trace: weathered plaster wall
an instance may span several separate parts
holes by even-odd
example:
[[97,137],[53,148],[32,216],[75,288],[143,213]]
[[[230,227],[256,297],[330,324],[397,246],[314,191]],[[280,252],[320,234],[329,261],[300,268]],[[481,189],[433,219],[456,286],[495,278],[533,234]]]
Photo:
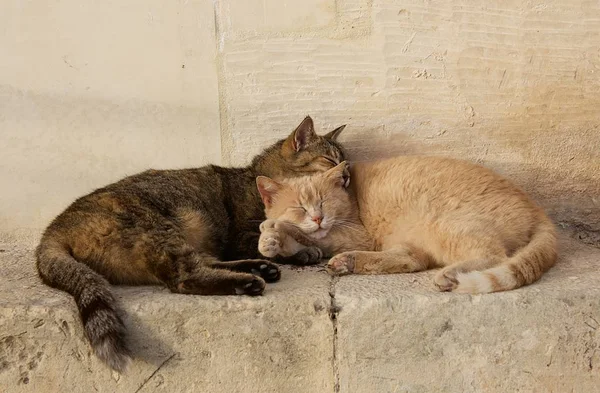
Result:
[[557,221],[568,225],[590,241],[599,241],[600,215],[600,3],[593,1],[483,1],[297,0],[285,9],[276,1],[245,1],[224,0],[217,2],[221,90],[221,104],[224,162],[243,163],[280,134],[270,130],[290,130],[304,113],[310,113],[321,127],[349,124],[341,139],[356,160],[401,154],[439,154],[472,159],[507,174],[548,208]]
[[66,0],[54,2],[7,0],[0,2],[0,228],[42,227],[76,197],[119,178],[148,168],[185,167],[220,161],[220,143],[213,5],[211,0],[194,0],[174,3],[155,0],[113,1],[103,2]]
[[181,167],[213,162],[243,164],[270,142],[289,132],[308,112],[322,129],[348,122],[342,138],[354,159],[421,153],[450,155],[478,161],[510,176],[549,209],[554,218],[591,242],[600,242],[600,214],[600,5],[597,1],[543,0],[538,2],[506,1],[277,0],[187,0],[168,5],[161,1],[99,2],[67,0],[51,3],[8,0],[0,5],[0,129],[2,138],[0,216],[2,227],[41,227],[76,196],[115,179],[149,167]]

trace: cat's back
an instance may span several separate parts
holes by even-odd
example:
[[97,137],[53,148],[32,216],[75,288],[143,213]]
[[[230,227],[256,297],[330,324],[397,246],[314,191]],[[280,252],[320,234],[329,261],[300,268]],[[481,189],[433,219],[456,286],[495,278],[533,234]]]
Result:
[[529,227],[528,223],[536,221],[536,217],[544,213],[515,185],[505,178],[489,169],[467,161],[451,158],[431,156],[401,156],[383,160],[354,164],[352,171],[352,182],[360,208],[361,218],[366,226],[375,228],[379,231],[386,232],[390,222],[413,223],[430,223],[448,219],[475,222],[506,223],[510,222],[521,228]]
[[406,199],[427,195],[431,197],[460,197],[464,202],[485,194],[489,195],[498,192],[508,192],[519,196],[524,195],[518,188],[505,178],[489,169],[468,161],[446,157],[428,156],[402,156],[376,161],[356,163],[352,170],[352,180],[362,197],[382,195],[401,195]]
[[159,214],[169,216],[175,213],[179,207],[197,206],[210,203],[217,204],[222,193],[221,178],[212,166],[207,166],[202,168],[169,170],[149,170],[126,177],[118,181],[97,189],[76,199],[60,214],[52,221],[46,230],[45,234],[63,235],[63,237],[72,238],[72,233],[80,230],[82,226],[115,228],[121,225],[123,220],[130,222],[133,226],[142,218],[147,217],[150,221],[154,215]]
[[113,198],[123,201],[138,200],[141,204],[150,202],[158,207],[162,204],[168,205],[183,202],[182,199],[189,198],[205,191],[208,196],[218,192],[222,185],[221,178],[212,166],[208,166],[200,168],[167,170],[158,170],[152,169],[126,177],[91,192],[77,199],[69,208],[76,208],[105,199],[109,195]]

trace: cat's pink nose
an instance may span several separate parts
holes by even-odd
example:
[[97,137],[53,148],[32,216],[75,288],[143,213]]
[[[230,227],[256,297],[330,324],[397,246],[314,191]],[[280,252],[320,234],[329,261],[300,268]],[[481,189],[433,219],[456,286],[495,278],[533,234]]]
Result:
[[321,224],[323,217],[321,216],[313,216],[311,220],[319,225],[321,225]]

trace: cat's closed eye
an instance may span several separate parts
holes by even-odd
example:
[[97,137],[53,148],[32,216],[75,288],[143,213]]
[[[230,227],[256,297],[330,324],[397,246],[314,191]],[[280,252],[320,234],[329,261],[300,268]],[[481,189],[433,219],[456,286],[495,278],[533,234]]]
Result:
[[340,163],[334,159],[329,157],[323,156],[321,156],[320,159],[321,159],[325,162],[334,166],[336,166]]

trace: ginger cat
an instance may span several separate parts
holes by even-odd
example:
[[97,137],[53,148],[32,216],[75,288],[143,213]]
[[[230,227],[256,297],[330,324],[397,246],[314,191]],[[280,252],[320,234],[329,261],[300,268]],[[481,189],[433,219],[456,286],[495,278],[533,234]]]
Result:
[[557,244],[554,225],[539,206],[508,180],[488,169],[465,161],[439,157],[409,156],[374,162],[356,164],[349,172],[345,162],[323,173],[278,182],[263,176],[257,177],[257,185],[264,204],[267,220],[261,224],[260,252],[267,257],[292,255],[305,248],[327,257],[333,255],[327,266],[332,274],[373,274],[414,272],[441,267],[433,280],[440,290],[476,294],[514,289],[534,282],[556,262]]

